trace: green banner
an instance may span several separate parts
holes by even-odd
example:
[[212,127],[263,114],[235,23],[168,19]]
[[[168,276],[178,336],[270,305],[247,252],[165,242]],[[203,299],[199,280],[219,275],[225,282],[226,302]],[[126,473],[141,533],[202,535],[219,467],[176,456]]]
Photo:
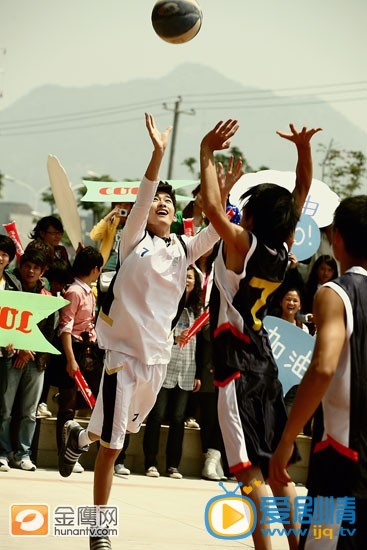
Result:
[[[83,182],[87,188],[87,192],[81,199],[82,202],[135,202],[139,187],[140,181],[105,182],[85,180]],[[198,184],[198,180],[166,180],[175,190],[192,186],[193,189]],[[190,196],[176,194],[176,202],[187,202],[193,198]]]
[[42,334],[37,325],[40,321],[69,303],[68,301],[61,297],[57,297],[39,294],[34,294],[25,292],[9,291],[0,291],[0,346],[5,347],[12,343],[15,349],[28,350],[38,352],[49,352],[55,354],[61,354]]

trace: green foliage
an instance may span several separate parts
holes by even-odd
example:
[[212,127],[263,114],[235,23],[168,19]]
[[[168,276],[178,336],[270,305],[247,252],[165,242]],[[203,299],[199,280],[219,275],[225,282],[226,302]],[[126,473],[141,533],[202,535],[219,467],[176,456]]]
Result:
[[50,208],[50,214],[53,215],[54,215],[55,209],[55,201],[54,196],[50,187],[49,189],[41,194],[41,199],[43,203],[49,204]]
[[340,149],[334,146],[332,139],[328,145],[319,143],[317,151],[322,153],[323,157],[320,163],[322,170],[321,179],[342,199],[353,195],[361,187],[367,172],[367,156],[361,151]]
[[250,166],[241,150],[237,146],[232,146],[227,152],[215,153],[215,163],[221,162],[225,170],[227,169],[230,157],[233,155],[234,159],[234,164],[238,158],[241,158],[243,163],[243,170],[246,172],[254,172],[253,168]]
[[[237,146],[232,146],[228,151],[215,154],[215,163],[221,162],[223,165],[225,170],[227,169],[230,157],[233,155],[234,159],[234,164],[238,158],[241,158],[243,163],[243,170],[245,173],[249,173],[261,170],[265,170],[269,168],[263,165],[257,169],[254,169],[248,162],[241,150]],[[187,157],[181,164],[187,166],[191,174],[195,175],[194,165],[197,164],[197,160],[193,157]],[[196,178],[200,180],[200,172],[196,172]]]

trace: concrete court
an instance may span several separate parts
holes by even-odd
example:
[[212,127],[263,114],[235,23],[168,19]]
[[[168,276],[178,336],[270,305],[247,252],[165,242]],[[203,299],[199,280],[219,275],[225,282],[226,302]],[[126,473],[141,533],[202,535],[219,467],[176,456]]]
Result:
[[[223,493],[217,483],[194,478],[172,479],[162,476],[158,479],[133,474],[128,477],[115,476],[111,495],[110,504],[119,508],[119,537],[111,537],[113,549],[144,550],[172,550],[249,549],[253,548],[252,537],[231,541],[218,539],[209,535],[205,529],[204,514],[206,503],[212,498]],[[61,478],[56,470],[38,469],[35,473],[12,469],[8,472],[0,472],[0,550],[24,549],[33,550],[87,550],[89,546],[87,537],[72,537],[47,535],[42,537],[10,536],[10,504],[47,504],[51,512],[59,505],[78,506],[90,505],[92,501],[93,472],[87,471],[81,474],[74,474],[68,479]],[[288,545],[285,537],[274,536],[272,540],[274,550],[287,549]],[[227,482],[226,489],[234,490],[236,482]],[[306,494],[305,487],[296,487],[299,494]],[[273,527],[281,527],[278,523]]]

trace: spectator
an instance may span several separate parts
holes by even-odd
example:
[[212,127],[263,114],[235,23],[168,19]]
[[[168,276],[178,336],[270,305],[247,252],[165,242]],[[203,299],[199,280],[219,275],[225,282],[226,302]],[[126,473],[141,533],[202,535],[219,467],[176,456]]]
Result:
[[[59,332],[62,356],[58,361],[60,365],[59,382],[59,408],[57,418],[57,444],[60,451],[62,442],[62,430],[66,421],[73,419],[78,405],[77,398],[78,394],[74,378],[76,371],[80,369],[94,395],[97,396],[102,370],[102,353],[96,344],[95,321],[95,298],[92,289],[92,285],[98,278],[103,262],[103,256],[91,246],[80,249],[75,258],[72,269],[74,277],[74,281],[65,292],[63,297],[71,302],[62,308],[60,313]],[[74,468],[74,473],[81,473],[84,468],[77,462]]]
[[[5,458],[14,466],[23,470],[32,471],[37,469],[31,458],[31,446],[36,424],[36,412],[42,390],[44,377],[44,371],[49,361],[49,354],[43,353],[36,353],[29,350],[18,350],[8,364],[7,375],[7,387],[3,397],[0,427],[0,454],[3,464]],[[46,266],[46,256],[39,250],[31,250],[21,255],[19,268],[14,271],[15,276],[20,280],[22,291],[40,294],[51,294],[43,287],[42,276]],[[17,396],[19,396],[19,427],[17,431],[17,446],[14,451],[12,447],[10,426],[12,418],[12,409]],[[54,314],[41,321],[38,326],[43,334],[48,340],[52,341],[54,330]]]
[[182,475],[178,469],[182,454],[182,447],[184,435],[184,423],[186,406],[190,395],[192,391],[196,392],[200,390],[201,383],[196,373],[195,354],[196,338],[191,339],[182,350],[179,345],[183,336],[187,331],[201,311],[201,285],[198,272],[192,266],[187,269],[186,298],[185,307],[181,314],[174,331],[174,345],[172,349],[171,359],[167,367],[167,373],[163,385],[158,394],[156,402],[148,417],[146,424],[143,443],[146,475],[150,477],[159,477],[157,457],[159,446],[160,428],[165,418],[169,415],[169,430],[166,448],[166,473],[170,478],[181,479]]

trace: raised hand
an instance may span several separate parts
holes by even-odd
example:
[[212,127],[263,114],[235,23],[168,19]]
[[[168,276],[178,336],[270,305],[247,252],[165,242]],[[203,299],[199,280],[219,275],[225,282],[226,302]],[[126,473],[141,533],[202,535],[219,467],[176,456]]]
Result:
[[159,150],[164,152],[167,146],[170,133],[172,129],[172,126],[167,127],[164,132],[160,132],[156,125],[155,119],[152,114],[145,113],[146,126],[151,139],[155,150]]
[[289,124],[291,134],[289,134],[279,131],[276,132],[279,136],[283,138],[293,142],[298,147],[309,144],[310,141],[314,134],[322,130],[322,128],[314,128],[308,129],[304,126],[301,131],[297,131],[292,123]]
[[227,149],[230,145],[230,139],[237,131],[239,127],[237,120],[230,119],[225,122],[221,121],[217,123],[215,127],[204,137],[201,143],[201,148],[206,148],[211,151]]
[[232,154],[228,164],[227,171],[225,171],[222,163],[220,161],[217,165],[217,177],[219,186],[221,193],[222,198],[229,195],[231,190],[235,184],[240,178],[244,173],[242,169],[242,159],[238,158],[233,169],[234,158]]

